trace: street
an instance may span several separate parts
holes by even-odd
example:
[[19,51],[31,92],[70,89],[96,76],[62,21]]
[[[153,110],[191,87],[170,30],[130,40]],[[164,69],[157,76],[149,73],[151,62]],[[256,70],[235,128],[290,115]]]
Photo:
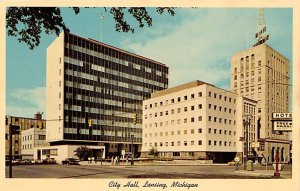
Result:
[[[274,171],[272,166],[268,166],[268,170],[265,170],[265,167],[256,164],[253,171],[246,171],[241,168],[236,172],[234,166],[222,165],[186,165],[182,164],[178,165],[158,164],[159,165],[147,164],[142,164],[138,163],[133,166],[127,165],[94,164],[84,164],[79,165],[63,165],[59,164],[53,165],[25,165],[13,166],[13,178],[86,178],[97,178],[101,179],[112,178],[155,178],[174,179],[187,178],[210,179],[268,179],[275,178],[273,175]],[[279,178],[292,178],[292,165],[286,165]],[[6,167],[6,177],[8,177],[8,167]]]

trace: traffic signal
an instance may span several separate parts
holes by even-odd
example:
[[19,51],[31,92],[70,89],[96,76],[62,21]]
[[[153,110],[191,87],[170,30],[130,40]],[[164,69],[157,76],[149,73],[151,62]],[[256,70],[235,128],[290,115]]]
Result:
[[92,127],[92,119],[90,117],[88,120],[88,126],[91,127]]
[[42,129],[44,128],[44,124],[42,120],[38,120],[38,126],[41,130]]
[[15,125],[11,125],[12,130],[12,134],[20,134],[20,126]]
[[137,113],[134,113],[133,117],[133,121],[134,125],[137,124],[138,118]]

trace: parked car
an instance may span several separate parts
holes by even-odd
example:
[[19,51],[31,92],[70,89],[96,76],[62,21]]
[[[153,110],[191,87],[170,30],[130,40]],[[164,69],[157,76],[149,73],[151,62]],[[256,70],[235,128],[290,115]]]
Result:
[[61,162],[63,163],[61,164],[66,165],[64,164],[69,165],[79,165],[79,160],[74,158],[67,158]]
[[46,159],[45,159],[41,162],[44,164],[56,164],[56,160],[53,158],[48,158]]

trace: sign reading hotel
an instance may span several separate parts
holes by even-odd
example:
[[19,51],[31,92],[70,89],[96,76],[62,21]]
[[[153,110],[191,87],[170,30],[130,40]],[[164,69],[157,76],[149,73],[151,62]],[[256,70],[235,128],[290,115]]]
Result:
[[286,119],[289,120],[287,119],[292,120],[292,113],[273,113],[273,117],[274,121],[276,119]]
[[292,113],[273,113],[273,130],[276,131],[292,131]]

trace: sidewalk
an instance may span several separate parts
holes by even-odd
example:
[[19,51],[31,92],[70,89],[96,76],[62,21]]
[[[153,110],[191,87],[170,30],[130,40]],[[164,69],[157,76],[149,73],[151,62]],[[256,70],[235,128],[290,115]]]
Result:
[[[197,161],[191,160],[176,160],[172,161],[134,161],[134,165],[139,166],[170,166],[174,165],[179,166],[177,165],[184,166],[228,166],[228,164],[208,164]],[[109,166],[131,166],[131,161],[128,161],[126,164],[126,161],[120,161],[120,163],[118,164],[113,164],[110,162],[104,161],[106,162],[102,162],[102,165]],[[80,163],[78,164],[85,165],[101,165],[101,163],[99,160],[96,164],[95,162],[90,163],[87,161],[80,161]]]
[[[253,176],[266,177],[272,177],[277,178],[275,177],[274,176],[275,170],[273,170],[273,167],[268,167],[268,169],[266,170],[258,169],[260,170],[255,170],[255,167],[253,171],[249,171],[241,169],[234,172],[236,173],[249,175]],[[283,170],[278,172],[280,173],[280,176],[278,178],[284,179],[288,179],[292,178],[292,173],[291,171]]]

